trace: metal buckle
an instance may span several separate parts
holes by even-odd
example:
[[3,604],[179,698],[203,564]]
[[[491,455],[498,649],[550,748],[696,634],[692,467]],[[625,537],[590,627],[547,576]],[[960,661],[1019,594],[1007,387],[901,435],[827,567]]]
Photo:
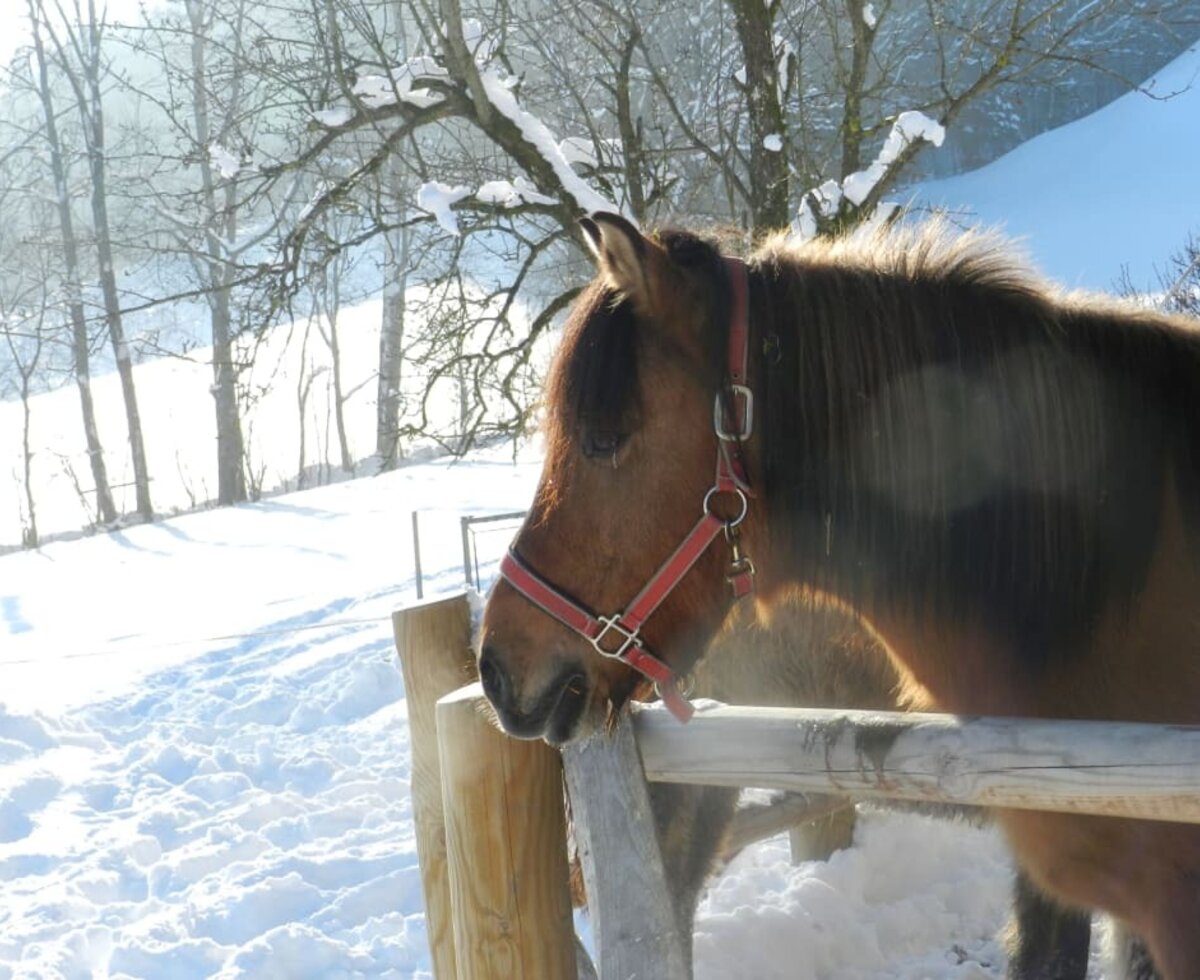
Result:
[[[728,387],[734,402],[735,428],[729,427],[724,408],[724,392],[718,392],[715,397],[713,422],[716,435],[723,441],[743,441],[749,438],[753,430],[753,409],[754,403],[752,390],[747,385],[733,384]],[[738,411],[737,401],[739,396],[743,401],[742,411]]]
[[738,487],[725,489],[715,486],[708,490],[703,500],[702,509],[704,514],[714,516],[711,507],[712,498],[716,495],[722,493],[729,493],[736,496],[740,505],[740,511],[735,517],[725,522],[726,537],[743,522],[748,512],[748,500],[745,492]]
[[[630,631],[621,624],[619,614],[608,617],[598,615],[597,620],[603,627],[599,634],[589,640],[598,653],[607,658],[622,659],[630,647],[642,648],[643,644],[638,634],[639,630]],[[601,646],[601,642],[608,633],[610,629],[616,632],[623,639],[617,650],[611,652],[606,650]]]

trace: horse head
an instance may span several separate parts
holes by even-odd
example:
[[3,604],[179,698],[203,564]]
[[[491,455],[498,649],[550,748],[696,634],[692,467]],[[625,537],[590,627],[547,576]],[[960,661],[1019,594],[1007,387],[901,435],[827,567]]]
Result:
[[[726,527],[733,542],[747,505],[742,445],[749,405],[730,392],[724,351],[730,308],[739,296],[731,289],[727,263],[712,244],[691,234],[671,233],[647,237],[619,215],[597,214],[581,223],[598,262],[598,275],[576,301],[548,377],[545,400],[546,461],[532,507],[517,537],[484,613],[479,658],[481,681],[503,727],[512,735],[561,743],[590,731],[632,697],[645,696],[655,681],[669,704],[681,710],[673,676],[688,669],[729,609],[729,550],[719,538]],[[727,432],[721,405],[732,398],[739,421]],[[714,479],[714,459],[729,467],[726,480]]]

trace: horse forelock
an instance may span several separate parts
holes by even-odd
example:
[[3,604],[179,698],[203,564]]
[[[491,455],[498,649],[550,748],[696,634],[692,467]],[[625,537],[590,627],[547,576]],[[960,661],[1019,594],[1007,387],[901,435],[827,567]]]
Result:
[[689,231],[665,230],[652,236],[668,257],[671,273],[693,278],[706,292],[699,316],[681,317],[669,293],[680,290],[679,281],[659,283],[660,291],[668,295],[663,309],[653,314],[637,311],[633,300],[612,289],[602,278],[593,281],[576,300],[563,331],[563,337],[548,378],[545,393],[547,453],[551,472],[563,465],[589,435],[627,436],[640,424],[642,364],[648,349],[657,349],[671,359],[685,336],[701,354],[702,363],[700,383],[713,389],[723,381],[726,330],[730,306],[730,291],[721,256],[713,242]]

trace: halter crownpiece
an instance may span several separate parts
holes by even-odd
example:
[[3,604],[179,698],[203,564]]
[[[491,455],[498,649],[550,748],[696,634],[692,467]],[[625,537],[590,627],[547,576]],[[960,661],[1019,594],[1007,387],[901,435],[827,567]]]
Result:
[[[755,565],[740,549],[740,525],[747,515],[751,493],[741,449],[753,431],[753,394],[748,385],[748,278],[745,264],[737,258],[724,257],[733,294],[730,314],[728,362],[730,384],[716,394],[712,421],[718,444],[715,481],[704,497],[701,518],[623,611],[609,616],[596,615],[537,574],[512,547],[501,561],[499,575],[534,605],[587,640],[602,657],[618,659],[651,680],[668,710],[681,722],[688,722],[695,710],[680,691],[678,677],[666,663],[647,650],[639,633],[645,622],[679,584],[711,544],[723,532],[732,551],[728,579],[736,600],[753,591]],[[731,520],[719,517],[711,510],[712,499],[720,494],[733,494],[739,500],[740,510]]]

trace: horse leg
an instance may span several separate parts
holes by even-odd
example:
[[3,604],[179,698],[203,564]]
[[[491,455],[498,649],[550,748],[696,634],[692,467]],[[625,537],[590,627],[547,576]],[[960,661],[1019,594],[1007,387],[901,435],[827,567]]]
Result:
[[1143,937],[1152,959],[1165,980],[1196,980],[1200,973],[1200,828],[1188,825],[1105,817],[1083,817],[1033,812],[1001,811],[997,815],[1018,857],[1036,884],[1071,904],[1104,909],[1122,920],[1134,933]]
[[1090,914],[1066,908],[1046,896],[1034,886],[1023,872],[1018,872],[1014,884],[1014,916],[1009,939],[1010,955],[1007,973],[1008,980],[1086,980],[1091,927]]
[[679,932],[682,937],[689,968],[696,907],[708,876],[715,868],[720,850],[735,815],[739,794],[738,790],[685,784],[648,783],[648,794],[658,839],[664,872]]
[[[1169,882],[1160,887],[1153,920],[1145,928],[1143,932],[1153,960],[1165,980],[1186,980],[1200,976],[1200,882],[1194,873],[1175,873]],[[1150,958],[1143,955],[1142,959],[1147,965]],[[1131,967],[1138,962],[1131,956]],[[1150,978],[1156,977],[1151,966]],[[1141,974],[1130,974],[1140,980]],[[1135,947],[1132,955],[1138,955]]]
[[1127,925],[1117,920],[1112,920],[1110,926],[1111,934],[1109,955],[1110,967],[1114,980],[1161,980],[1161,976],[1156,969],[1144,941],[1129,929]]

